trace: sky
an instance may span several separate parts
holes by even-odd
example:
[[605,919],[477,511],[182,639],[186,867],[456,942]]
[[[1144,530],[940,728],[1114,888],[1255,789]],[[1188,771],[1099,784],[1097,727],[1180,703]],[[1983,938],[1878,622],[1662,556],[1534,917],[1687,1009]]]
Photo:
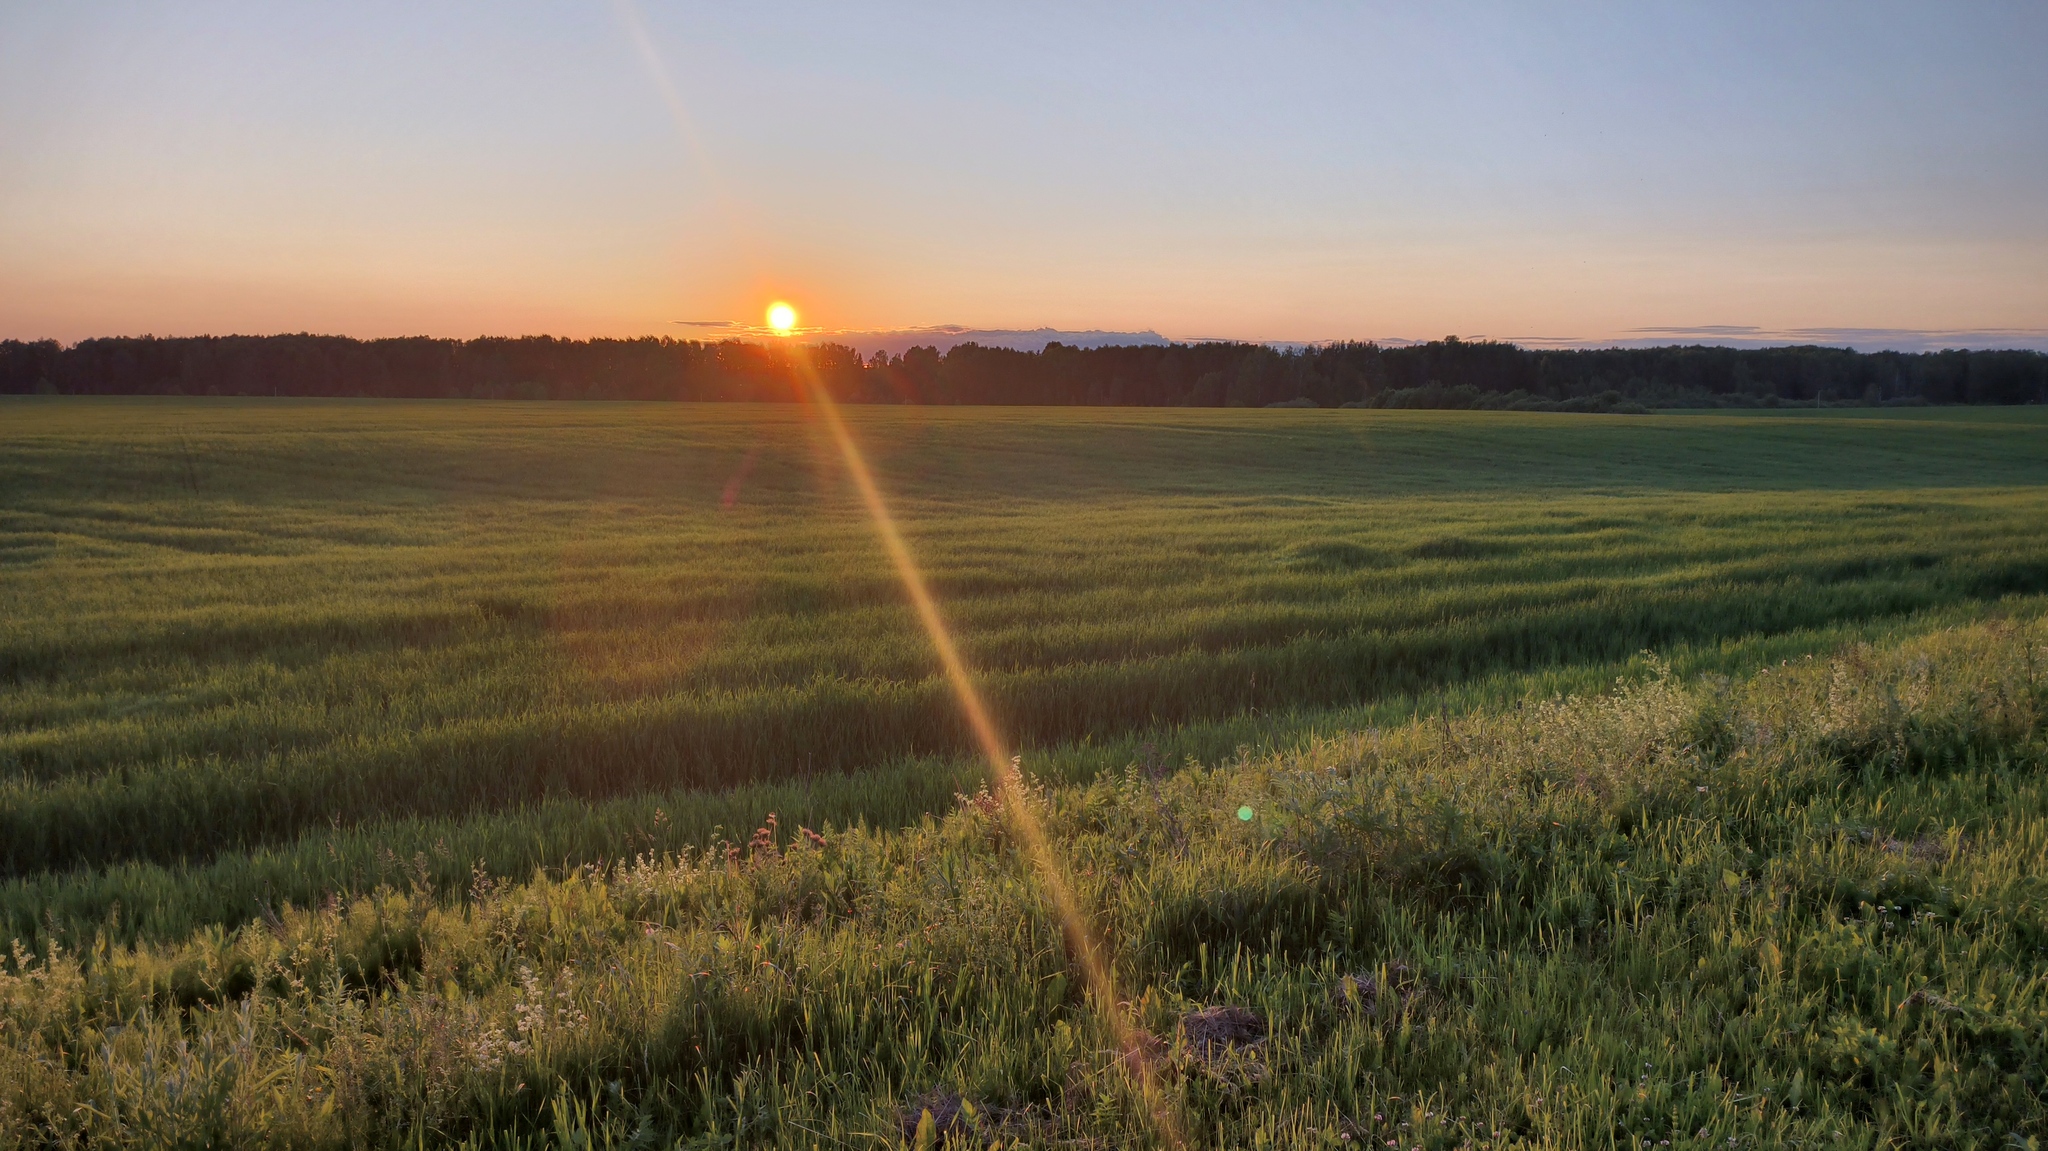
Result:
[[0,339],[307,331],[360,335],[704,336],[759,323],[768,301],[791,300],[814,335],[1043,328],[1279,341],[1488,337],[1535,343],[1826,342],[1866,346],[2048,346],[2048,5],[2037,3],[1208,4],[680,3],[657,0],[233,3],[0,0]]

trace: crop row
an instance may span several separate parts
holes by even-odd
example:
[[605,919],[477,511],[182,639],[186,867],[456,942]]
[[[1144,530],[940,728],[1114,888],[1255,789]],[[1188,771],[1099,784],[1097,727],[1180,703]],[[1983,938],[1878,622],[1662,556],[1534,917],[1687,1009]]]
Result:
[[[1135,771],[1027,795],[1082,919],[1062,921],[1017,833],[1026,814],[983,795],[905,830],[836,829],[812,839],[781,823],[725,850],[652,856],[518,883],[485,876],[459,896],[390,888],[183,940],[15,955],[0,984],[0,1135],[20,1144],[298,1146],[911,1143],[992,1139],[1129,1146],[1559,1146],[2022,1145],[2048,1123],[2048,891],[2042,880],[2048,836],[2048,630],[2035,619],[1989,623],[1777,666],[1730,684],[1652,675],[1613,693],[1336,734],[1289,753],[1163,776]],[[1083,928],[1103,945],[1114,994],[1091,996],[1066,943]]]

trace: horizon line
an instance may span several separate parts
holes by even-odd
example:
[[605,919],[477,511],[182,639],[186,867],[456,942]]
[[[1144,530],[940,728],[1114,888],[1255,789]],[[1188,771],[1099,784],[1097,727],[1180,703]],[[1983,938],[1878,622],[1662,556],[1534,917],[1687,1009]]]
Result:
[[[1355,344],[1400,348],[1447,341],[1503,343],[1526,350],[1589,351],[1701,346],[1753,350],[1789,347],[1837,347],[1859,352],[2018,351],[2048,352],[2048,328],[1996,327],[1974,328],[1802,327],[1771,328],[1755,325],[1658,325],[1627,328],[1614,335],[1590,337],[1527,334],[1453,333],[1435,337],[1374,336],[1315,339],[1268,339],[1205,335],[1165,335],[1157,330],[1067,329],[1050,326],[998,327],[945,324],[876,328],[808,328],[787,334],[733,320],[676,320],[672,325],[720,330],[710,341],[837,343],[865,352],[866,344],[897,355],[911,347],[934,347],[942,353],[967,343],[1037,352],[1053,342],[1085,349],[1227,343],[1297,351]],[[96,340],[258,339],[295,336],[366,341],[421,339],[466,341],[544,339],[584,342],[674,337],[656,331],[639,335],[556,336],[545,331],[516,334],[358,336],[301,329],[297,331],[203,333],[159,336],[152,332],[90,336],[68,341],[51,337],[7,337],[5,342],[30,344],[52,342],[65,349]]]

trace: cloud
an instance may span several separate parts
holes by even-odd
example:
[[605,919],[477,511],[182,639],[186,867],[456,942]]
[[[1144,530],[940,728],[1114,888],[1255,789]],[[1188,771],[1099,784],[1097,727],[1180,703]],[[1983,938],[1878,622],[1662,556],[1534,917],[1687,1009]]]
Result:
[[1171,342],[1156,331],[1061,330],[1048,327],[1033,329],[985,329],[951,325],[885,330],[821,332],[808,335],[811,342],[828,342],[849,345],[868,353],[881,349],[893,355],[915,346],[937,347],[942,353],[959,344],[969,343],[1037,352],[1053,341],[1082,348],[1141,345],[1163,345]]
[[[1774,329],[1750,325],[1705,324],[1630,328],[1613,337],[1473,333],[1460,339],[1501,341],[1532,349],[1636,348],[1683,345],[1759,348],[1811,345],[1851,348],[1858,351],[1924,352],[1951,349],[2016,349],[2048,351],[2048,328],[1929,329],[1820,327]],[[1220,342],[1262,343],[1281,350],[1299,350],[1337,342],[1239,339],[1231,337],[1167,337],[1156,331],[970,328],[959,324],[885,329],[799,329],[796,335],[806,343],[850,346],[867,356],[879,350],[895,356],[916,346],[936,347],[942,353],[964,343],[1039,352],[1051,341],[1082,348]],[[720,329],[727,338],[777,339],[782,335],[762,326],[728,321],[675,321],[684,326]],[[1411,346],[1426,340],[1385,336],[1357,338],[1389,347]]]
[[[952,325],[885,329],[799,329],[795,335],[809,345],[829,343],[853,347],[865,356],[880,351],[896,356],[913,347],[934,347],[943,353],[960,344],[968,343],[1038,352],[1051,342],[1089,348],[1110,346],[1163,345],[1172,342],[1155,331],[1060,330],[1048,327],[1033,329],[989,329]],[[779,338],[779,334],[765,328],[731,321],[675,321],[680,324],[701,327],[720,327],[741,338]]]
[[[1915,353],[1953,349],[2001,350],[2006,349],[2048,351],[2048,329],[2020,328],[1934,329],[1823,327],[1772,329],[1748,324],[1631,327],[1618,336],[1594,338],[1571,336],[1513,334],[1473,334],[1460,339],[1497,341],[1534,349],[1646,348],[1679,345],[1702,345],[1751,349],[1808,345],[1850,348],[1859,352],[1892,351]],[[1381,338],[1375,341],[1383,346],[1406,346],[1425,341],[1397,338]]]
[[1677,343],[1701,343],[1750,348],[1795,345],[1845,346],[1860,351],[1924,352],[1958,348],[2048,350],[2048,329],[2008,328],[1962,329],[1923,329],[1830,327],[1767,329],[1751,326],[1706,325],[1686,327],[1650,327],[1630,329],[1634,336],[1610,342],[1614,346],[1643,346]]

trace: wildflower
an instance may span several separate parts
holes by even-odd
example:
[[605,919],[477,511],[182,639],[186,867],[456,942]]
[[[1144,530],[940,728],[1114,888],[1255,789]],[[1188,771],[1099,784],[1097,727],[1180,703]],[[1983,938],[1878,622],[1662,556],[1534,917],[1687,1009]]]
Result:
[[754,832],[747,845],[750,852],[774,855],[779,852],[776,841],[778,828],[777,817],[774,812],[769,812],[763,825]]

